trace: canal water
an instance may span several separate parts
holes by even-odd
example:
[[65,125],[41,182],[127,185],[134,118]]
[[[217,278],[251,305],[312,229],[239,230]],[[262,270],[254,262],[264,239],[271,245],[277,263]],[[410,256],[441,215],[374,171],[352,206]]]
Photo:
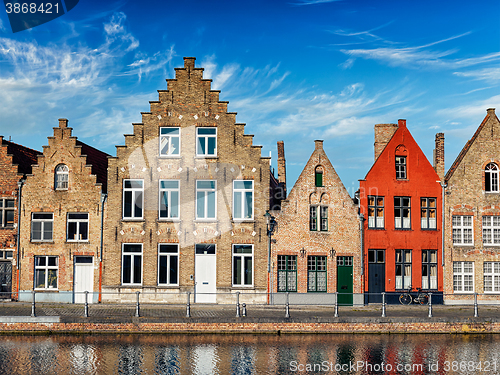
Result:
[[394,335],[352,334],[336,335],[328,334],[306,335],[167,335],[162,334],[138,335],[98,335],[0,336],[0,374],[65,374],[304,374],[500,374],[500,335]]

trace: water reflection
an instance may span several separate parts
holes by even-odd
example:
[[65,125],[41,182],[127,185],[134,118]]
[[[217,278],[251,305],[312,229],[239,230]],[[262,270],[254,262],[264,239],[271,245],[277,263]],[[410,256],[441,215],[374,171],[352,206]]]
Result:
[[468,374],[486,372],[491,374],[500,373],[500,337],[496,335],[276,335],[99,335],[77,336],[12,336],[4,335],[0,341],[0,374],[214,374],[294,374],[298,373],[365,374]]

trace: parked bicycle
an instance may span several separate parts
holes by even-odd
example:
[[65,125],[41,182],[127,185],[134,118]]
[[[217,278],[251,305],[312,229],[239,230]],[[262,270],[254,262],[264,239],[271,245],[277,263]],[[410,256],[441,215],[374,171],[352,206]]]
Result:
[[402,293],[399,298],[400,303],[404,305],[410,305],[412,302],[415,303],[423,305],[428,304],[429,298],[428,294],[424,292],[423,293],[421,288],[417,288],[417,295],[412,295],[412,288],[410,287],[407,292]]

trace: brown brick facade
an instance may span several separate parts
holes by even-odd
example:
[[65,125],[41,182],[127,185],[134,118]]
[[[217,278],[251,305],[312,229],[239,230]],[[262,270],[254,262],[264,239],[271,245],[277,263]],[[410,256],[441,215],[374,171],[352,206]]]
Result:
[[[89,266],[89,285],[84,289],[90,292],[97,292],[99,288],[99,264],[101,229],[101,202],[102,184],[96,181],[104,177],[92,174],[92,170],[106,171],[106,164],[99,166],[95,163],[106,163],[107,155],[80,142],[73,136],[67,120],[59,119],[59,127],[54,128],[54,135],[48,138],[48,145],[43,147],[43,154],[38,157],[37,165],[33,166],[32,174],[28,175],[23,190],[23,197],[21,211],[21,269],[20,300],[31,300],[28,292],[35,288],[39,300],[66,302],[83,301],[83,295],[76,286],[74,272],[80,261]],[[99,294],[95,293],[93,301],[97,302]],[[59,172],[62,177],[55,177]]]
[[[487,165],[491,163],[499,167],[500,143],[498,139],[500,132],[500,124],[494,109],[488,109],[485,118],[471,139],[466,144],[446,175],[445,218],[445,303],[458,303],[465,300],[471,300],[473,292],[481,294],[485,293],[491,295],[479,296],[479,299],[496,299],[500,291],[495,286],[495,279],[500,277],[498,272],[500,248],[500,223],[495,222],[500,218],[500,193],[498,189],[498,169],[496,175],[496,187],[487,189],[485,185],[485,170]],[[486,287],[485,282],[492,284],[492,290]],[[486,226],[482,226],[484,217]]]
[[[142,292],[142,299],[160,299],[185,301],[186,297],[182,292],[198,292],[197,298],[204,298],[200,291],[204,284],[201,273],[206,268],[212,281],[206,281],[211,288],[214,279],[216,293],[234,293],[239,290],[250,290],[263,293],[255,299],[264,299],[267,285],[266,261],[267,257],[264,214],[269,202],[269,159],[261,157],[261,147],[252,145],[252,135],[244,134],[244,124],[235,123],[236,113],[227,112],[227,102],[219,101],[219,91],[211,90],[211,80],[203,79],[203,68],[195,68],[195,58],[185,58],[185,67],[176,69],[176,79],[167,80],[168,90],[159,90],[159,100],[152,102],[150,112],[142,112],[142,122],[133,124],[133,134],[125,136],[125,146],[117,146],[117,156],[110,159],[108,178],[108,210],[106,214],[104,270],[103,274],[104,298],[121,299],[136,298],[132,295],[116,294],[120,292]],[[170,272],[163,268],[160,258],[164,243],[178,246],[178,262],[177,271],[175,266],[176,258],[170,258]],[[237,254],[238,262],[233,255],[234,245],[248,245],[245,255]],[[141,201],[129,210],[128,203],[131,195]],[[204,254],[201,245],[215,245],[215,255],[211,254],[213,248]],[[178,195],[168,195],[163,188],[171,185]],[[131,268],[127,265],[132,258],[141,264]],[[227,297],[221,294],[211,302],[221,302]],[[251,189],[237,192],[233,188],[241,186]],[[129,193],[128,186],[137,186],[138,191]],[[135,255],[127,255],[132,247],[138,251]],[[202,189],[208,186],[214,190],[206,194]],[[247,256],[252,258],[243,265],[240,261]],[[242,207],[241,198],[252,207]],[[246,193],[251,194],[251,202],[244,199]],[[163,205],[164,199],[169,200],[168,209]],[[239,217],[233,217],[236,204]],[[205,259],[201,255],[213,255]],[[197,244],[200,254],[196,255]]]

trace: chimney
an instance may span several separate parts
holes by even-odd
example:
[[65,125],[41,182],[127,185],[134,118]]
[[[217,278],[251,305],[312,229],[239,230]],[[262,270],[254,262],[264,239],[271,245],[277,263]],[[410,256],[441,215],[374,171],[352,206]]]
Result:
[[277,143],[278,155],[277,163],[278,167],[278,182],[282,185],[283,189],[283,194],[285,198],[286,196],[286,165],[284,147],[284,142],[282,141],[278,141]]
[[59,122],[59,127],[62,128],[67,128],[68,122],[68,120],[66,119],[62,119],[62,118],[58,120]]
[[488,107],[487,112],[490,116],[494,116],[495,114],[495,108],[489,108]]
[[323,148],[323,140],[317,140],[313,141],[315,142],[315,150],[322,150]]
[[444,160],[444,133],[437,133],[435,137],[435,148],[433,153],[434,157],[433,164],[434,169],[438,175],[442,183],[444,183],[444,173],[445,169]]
[[[377,159],[398,128],[398,124],[376,124],[374,130],[375,128],[375,143],[374,141],[375,161]],[[406,120],[399,120],[399,125],[405,128],[406,124]]]

